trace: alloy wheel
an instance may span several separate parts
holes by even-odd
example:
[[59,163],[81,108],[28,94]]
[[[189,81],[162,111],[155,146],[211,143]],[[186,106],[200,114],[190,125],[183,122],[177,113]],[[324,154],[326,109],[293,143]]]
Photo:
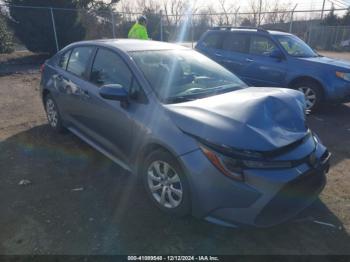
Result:
[[317,101],[317,95],[315,91],[311,88],[310,87],[302,86],[303,87],[299,87],[298,90],[304,93],[306,104],[306,108],[308,109],[312,109],[315,105]]
[[179,176],[175,170],[167,163],[163,161],[155,161],[147,168],[147,180],[149,189],[154,199],[162,206],[166,208],[174,208],[178,207],[181,203],[183,195],[183,187]]

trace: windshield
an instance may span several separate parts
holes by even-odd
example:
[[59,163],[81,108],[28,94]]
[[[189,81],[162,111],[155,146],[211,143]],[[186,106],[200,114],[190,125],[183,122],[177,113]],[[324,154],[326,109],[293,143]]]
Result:
[[214,95],[237,90],[246,87],[246,84],[233,74],[215,62],[195,51],[191,50],[164,50],[160,51],[140,51],[130,52],[130,54],[163,103],[176,103],[193,100]]
[[280,43],[283,47],[288,53],[290,55],[296,57],[315,57],[319,55],[313,51],[311,47],[310,47],[303,41],[299,38],[295,36],[284,35],[282,36],[277,36],[277,38]]

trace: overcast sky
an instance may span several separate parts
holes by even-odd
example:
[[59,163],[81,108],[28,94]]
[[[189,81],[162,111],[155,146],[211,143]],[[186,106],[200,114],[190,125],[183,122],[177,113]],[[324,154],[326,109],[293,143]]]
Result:
[[[292,8],[297,4],[297,10],[313,10],[318,9],[318,10],[322,9],[323,0],[277,0],[282,4],[289,4]],[[330,9],[333,3],[335,8],[346,8],[350,6],[350,0],[325,0],[325,9]],[[196,2],[196,7],[204,8],[209,5],[214,7],[219,8],[218,0],[190,0],[187,2]],[[242,10],[246,9],[248,4],[251,0],[225,0],[228,5],[240,6]],[[276,0],[261,0],[267,3],[272,4],[276,2]],[[136,1],[130,0],[120,0],[123,2],[132,4],[132,2],[136,3]],[[162,0],[152,0],[157,1],[162,2]],[[257,1],[259,0],[254,0]]]
[[[282,4],[289,4],[294,7],[297,3],[297,9],[321,9],[323,4],[323,0],[279,0],[278,2]],[[344,8],[346,4],[348,7],[350,4],[350,0],[331,0],[333,1],[336,8]],[[236,0],[227,0],[228,3],[231,2],[238,6],[242,5],[242,8],[249,3],[249,0],[240,1]],[[214,5],[218,2],[215,0],[197,0],[199,5],[214,4]],[[331,1],[327,0],[326,1],[326,5],[325,3],[326,8],[330,8],[332,3]],[[271,4],[275,3],[277,1],[275,0],[263,0]]]
[[[324,0],[278,0],[282,4],[288,4],[293,8],[297,3],[297,10],[313,10],[318,9],[318,10],[322,9],[323,2]],[[326,0],[325,3],[325,8],[330,9],[333,3],[336,8],[348,8],[350,5],[350,0]],[[218,0],[188,0],[188,2],[196,2],[196,6],[203,7],[209,6],[213,6],[219,8]],[[240,11],[247,8],[247,4],[251,1],[249,0],[225,0],[229,6],[231,3],[238,7],[239,6],[241,7]],[[135,4],[137,0],[119,0],[122,2],[133,4]],[[261,0],[268,3],[273,4],[276,0]],[[153,1],[157,1],[161,2],[164,0],[150,0]],[[0,3],[3,3],[3,0],[0,0]],[[147,2],[149,0],[143,0]],[[120,6],[120,3],[117,5]],[[259,0],[254,0],[257,1]]]

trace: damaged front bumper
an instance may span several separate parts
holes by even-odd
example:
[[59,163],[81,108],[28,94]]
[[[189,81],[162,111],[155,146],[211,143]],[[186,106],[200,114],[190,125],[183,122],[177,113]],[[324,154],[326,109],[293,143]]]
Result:
[[[329,162],[331,155],[328,151],[321,143],[317,143],[316,149],[306,157],[305,161],[289,169],[252,169],[244,171],[244,182],[235,181],[224,176],[207,160],[201,151],[196,151],[182,157],[182,159],[190,177],[193,215],[214,223],[235,227],[243,224],[258,227],[268,227],[285,222],[294,217],[316,199],[324,187],[326,182],[326,174],[329,169]],[[300,150],[305,150],[302,145],[287,154],[288,156],[300,154]]]

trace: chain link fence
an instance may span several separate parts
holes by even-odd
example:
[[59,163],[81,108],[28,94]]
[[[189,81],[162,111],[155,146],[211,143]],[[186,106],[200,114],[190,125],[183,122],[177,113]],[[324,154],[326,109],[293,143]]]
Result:
[[[148,18],[148,30],[150,38],[154,40],[188,43],[192,47],[205,31],[215,26],[260,26],[267,29],[290,32],[300,37],[314,48],[321,50],[344,51],[350,51],[350,25],[344,26],[323,26],[320,17],[325,17],[332,10],[307,10],[299,11],[292,10],[279,12],[225,13],[209,13],[201,12],[193,14],[166,15],[160,11],[144,13]],[[32,20],[38,22],[44,33],[38,34],[37,38],[32,37],[33,41],[32,45],[50,44],[55,51],[59,50],[72,41],[66,33],[74,27],[68,18],[75,14],[80,27],[74,33],[77,38],[80,34],[79,40],[88,40],[110,38],[126,38],[129,30],[141,13],[129,13],[106,11],[97,11],[81,9],[65,9],[41,7],[11,7],[12,13],[7,6],[3,5],[1,15],[8,17],[12,23],[17,23],[16,9],[25,9],[26,17],[39,18]],[[335,9],[339,14],[345,13],[346,9]]]
[[309,37],[308,35],[307,42],[314,48],[320,50],[341,51],[345,51],[350,52],[350,26],[315,26],[310,28],[309,33]]

